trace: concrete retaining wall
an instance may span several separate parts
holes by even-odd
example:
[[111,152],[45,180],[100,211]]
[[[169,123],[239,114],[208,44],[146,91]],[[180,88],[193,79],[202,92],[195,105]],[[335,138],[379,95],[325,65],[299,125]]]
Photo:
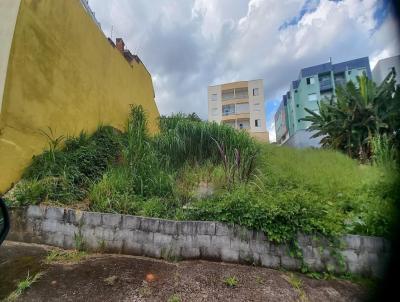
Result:
[[[253,264],[273,268],[282,267],[286,269],[295,270],[301,268],[301,260],[291,257],[290,249],[285,245],[278,245],[269,241],[262,232],[252,231],[236,226],[229,226],[223,223],[198,221],[173,221],[118,214],[106,214],[51,207],[30,206],[26,208],[16,208],[11,211],[12,228],[8,240],[47,244],[68,249],[76,247],[77,241],[83,241],[89,250],[103,250],[109,252],[137,255],[141,255],[171,260],[184,259],[202,259]],[[331,270],[336,271],[344,270],[361,275],[374,276],[380,276],[385,262],[389,255],[389,242],[383,238],[351,235],[344,236],[341,240],[341,257],[334,257],[327,246],[327,241],[299,234],[298,239],[299,246],[303,252],[303,259],[310,269],[317,271]]]

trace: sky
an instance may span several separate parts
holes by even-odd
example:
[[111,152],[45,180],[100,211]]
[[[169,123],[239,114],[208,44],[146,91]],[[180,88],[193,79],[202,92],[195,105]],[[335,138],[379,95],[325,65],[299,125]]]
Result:
[[296,79],[301,68],[328,62],[330,57],[336,63],[360,57],[369,56],[372,69],[379,59],[400,54],[397,24],[388,0],[346,0],[340,1],[314,0],[135,0],[88,0],[106,36],[123,38],[127,48],[140,57],[152,75],[157,105],[161,114],[196,112],[203,119],[207,119],[207,86],[242,80],[263,79],[265,88],[265,105],[267,124],[271,141],[276,140],[273,117],[284,93],[288,90],[290,82]]

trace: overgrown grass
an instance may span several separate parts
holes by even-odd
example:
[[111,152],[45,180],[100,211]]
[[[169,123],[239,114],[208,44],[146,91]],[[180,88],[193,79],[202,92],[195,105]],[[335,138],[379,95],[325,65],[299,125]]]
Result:
[[397,171],[388,172],[378,166],[362,165],[342,154],[334,151],[305,149],[301,150],[257,143],[245,132],[235,130],[227,126],[203,122],[178,115],[160,118],[160,132],[153,137],[148,133],[146,115],[141,107],[133,107],[124,132],[119,132],[109,127],[101,127],[92,135],[82,134],[76,138],[68,138],[62,148],[56,138],[49,149],[35,159],[24,175],[24,179],[16,188],[14,194],[17,204],[39,203],[45,201],[71,204],[83,199],[89,199],[91,211],[112,212],[181,220],[214,220],[237,224],[265,232],[271,240],[278,242],[292,241],[298,232],[334,237],[346,233],[387,236],[394,218],[394,201],[400,193],[394,184]]
[[53,249],[48,254],[45,259],[45,263],[47,264],[58,263],[74,263],[78,262],[86,257],[87,257],[87,253],[83,251],[73,250],[69,251],[65,250]]
[[117,160],[120,152],[119,143],[119,135],[117,131],[111,127],[104,126],[100,126],[91,136],[83,132],[77,137],[70,137],[65,140],[62,147],[59,139],[51,139],[49,150],[47,150],[40,155],[33,158],[32,163],[25,171],[23,175],[23,181],[17,185],[14,191],[15,197],[18,203],[22,205],[34,203],[35,204],[44,201],[57,201],[67,204],[84,199],[92,182],[100,178],[111,163]]

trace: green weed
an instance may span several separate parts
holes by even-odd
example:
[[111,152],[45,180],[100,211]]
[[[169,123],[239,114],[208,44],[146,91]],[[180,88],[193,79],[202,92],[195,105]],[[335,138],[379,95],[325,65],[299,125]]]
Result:
[[237,286],[239,281],[235,276],[230,276],[226,277],[223,281],[225,285],[232,288]]
[[178,294],[176,294],[172,295],[172,296],[168,298],[168,302],[180,302],[182,301]]
[[6,299],[6,301],[16,301],[26,290],[30,288],[32,284],[36,282],[42,277],[44,273],[42,272],[37,273],[33,276],[30,276],[29,271],[28,272],[27,277],[19,282],[17,286],[17,289],[9,295]]
[[56,249],[52,249],[46,257],[45,262],[46,264],[59,263],[74,263],[78,262],[83,259],[87,256],[87,252],[75,250],[71,251],[67,251]]

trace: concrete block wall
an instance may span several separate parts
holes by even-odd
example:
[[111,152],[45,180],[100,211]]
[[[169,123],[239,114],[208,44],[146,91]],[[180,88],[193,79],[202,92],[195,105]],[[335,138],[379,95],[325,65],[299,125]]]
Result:
[[[30,206],[25,208],[16,208],[11,211],[11,219],[12,227],[8,239],[18,241],[46,244],[67,249],[75,248],[78,240],[84,242],[86,248],[93,251],[100,250],[116,253],[162,258],[169,260],[190,259],[204,259],[229,262],[253,264],[273,268],[282,268],[293,270],[301,269],[302,261],[292,256],[288,246],[273,243],[261,232],[250,230],[234,225],[228,225],[217,222],[195,221],[175,221],[126,215],[89,212],[53,207]],[[357,274],[368,276],[381,276],[385,261],[389,257],[390,245],[384,238],[352,235],[347,235],[341,238],[340,257],[334,256],[326,240],[298,234],[298,244],[303,254],[303,260],[311,270],[320,271],[332,270],[338,272],[342,270]],[[342,259],[340,266],[338,258]]]

